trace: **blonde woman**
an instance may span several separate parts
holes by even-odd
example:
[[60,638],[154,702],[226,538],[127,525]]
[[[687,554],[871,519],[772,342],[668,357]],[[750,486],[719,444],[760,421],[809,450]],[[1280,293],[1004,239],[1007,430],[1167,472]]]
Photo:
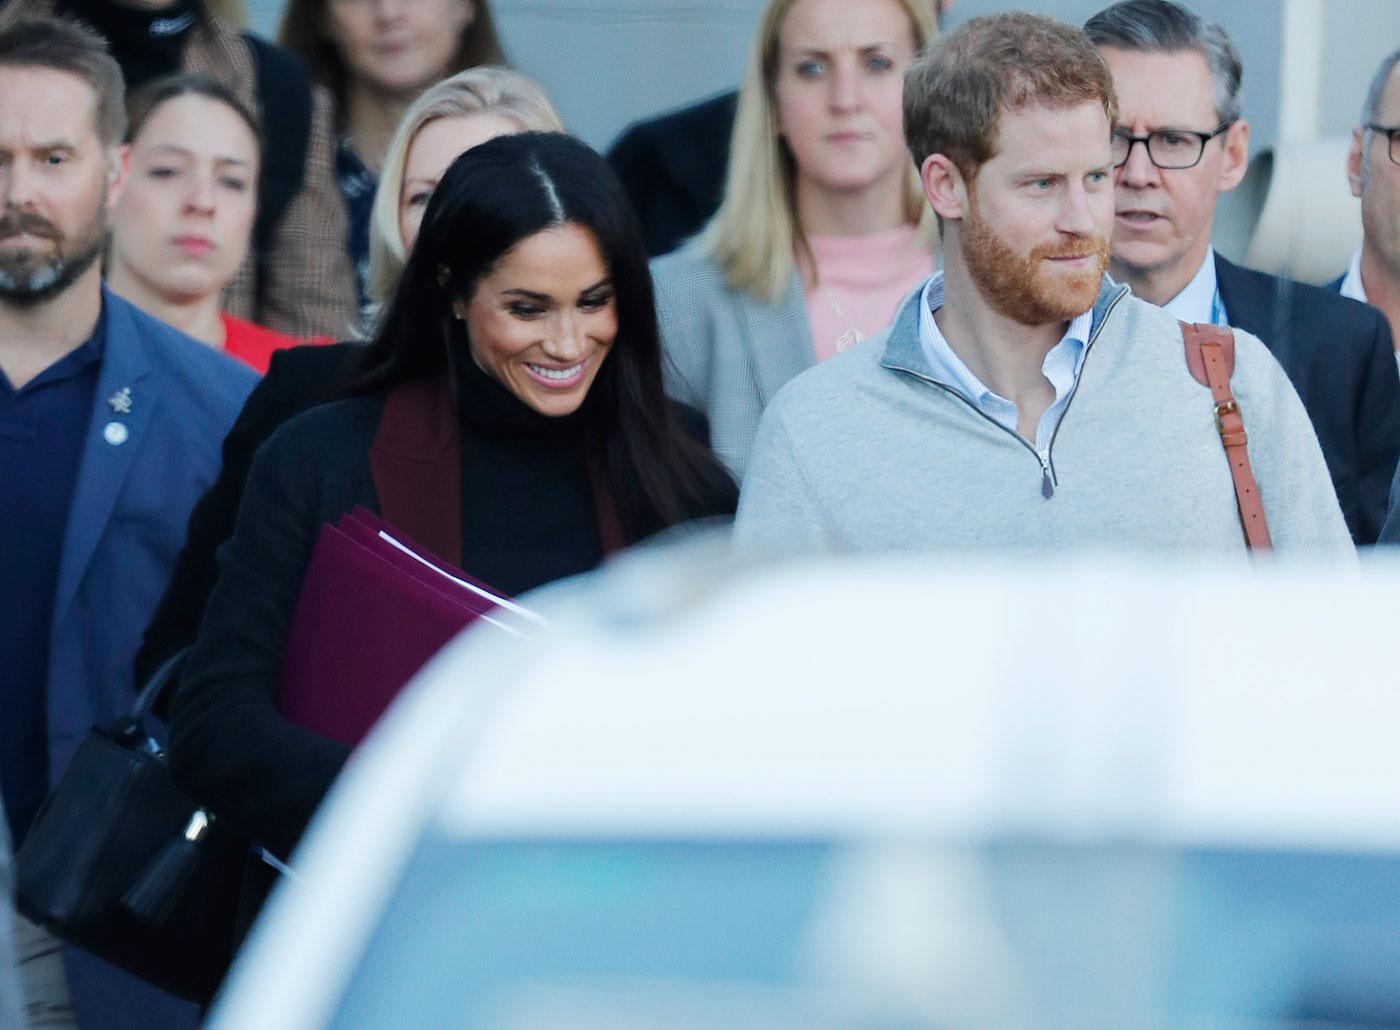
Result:
[[388,147],[370,218],[368,300],[380,305],[394,290],[433,187],[455,157],[491,137],[527,131],[563,132],[562,121],[541,89],[530,80],[504,67],[484,66],[463,71],[431,87],[406,110]]
[[754,41],[738,103],[724,199],[713,220],[695,242],[652,263],[672,394],[708,416],[713,447],[734,473],[741,477],[762,410],[779,388],[796,374],[883,330],[902,298],[933,270],[935,229],[902,134],[903,70],[936,34],[932,5],[926,0],[768,0]]

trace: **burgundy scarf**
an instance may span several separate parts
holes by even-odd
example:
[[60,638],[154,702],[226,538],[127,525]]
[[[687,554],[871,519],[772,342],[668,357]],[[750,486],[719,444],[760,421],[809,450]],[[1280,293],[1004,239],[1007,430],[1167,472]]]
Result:
[[[416,380],[396,385],[388,394],[378,430],[369,450],[369,464],[383,519],[415,543],[454,565],[462,562],[461,433],[448,377],[441,376],[428,380]],[[613,492],[600,457],[590,448],[587,459],[595,517],[604,554],[609,556],[627,546]]]

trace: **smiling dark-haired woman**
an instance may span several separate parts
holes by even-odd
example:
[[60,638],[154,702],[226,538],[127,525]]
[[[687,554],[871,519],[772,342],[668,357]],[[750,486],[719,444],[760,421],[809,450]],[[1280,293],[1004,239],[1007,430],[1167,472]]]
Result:
[[644,246],[636,220],[606,162],[578,141],[557,134],[523,134],[490,140],[456,159],[434,192],[406,266],[350,397],[296,416],[259,449],[213,594],[173,706],[171,755],[174,771],[196,798],[281,856],[290,852],[347,755],[347,747],[292,724],[277,712],[275,697],[283,650],[304,571],[320,528],[361,504],[386,517],[369,454],[387,446],[428,470],[435,510],[417,513],[429,536],[416,542],[512,595],[595,567],[608,551],[684,521],[734,511],[736,486],[703,442],[702,420],[663,398],[660,347]]

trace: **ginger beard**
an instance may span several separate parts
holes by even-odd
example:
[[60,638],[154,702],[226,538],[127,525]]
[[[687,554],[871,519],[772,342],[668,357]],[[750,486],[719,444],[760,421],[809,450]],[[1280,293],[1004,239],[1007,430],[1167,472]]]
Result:
[[[980,215],[974,192],[969,194],[969,210],[962,222],[962,256],[974,283],[994,310],[1022,325],[1035,326],[1070,321],[1092,308],[1109,262],[1109,239],[1104,235],[1082,236],[1039,245],[1026,252],[1018,251]],[[1077,269],[1062,269],[1048,262],[1050,258],[1091,257],[1089,266]]]

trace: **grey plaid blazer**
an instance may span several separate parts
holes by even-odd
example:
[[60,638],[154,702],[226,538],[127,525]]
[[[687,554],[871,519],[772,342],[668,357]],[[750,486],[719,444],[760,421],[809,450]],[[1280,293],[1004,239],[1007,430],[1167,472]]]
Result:
[[788,379],[816,364],[802,284],[796,272],[779,302],[769,304],[731,286],[714,262],[693,243],[651,262],[665,362],[666,388],[670,396],[701,411],[708,419],[712,449],[741,482],[762,411]]

